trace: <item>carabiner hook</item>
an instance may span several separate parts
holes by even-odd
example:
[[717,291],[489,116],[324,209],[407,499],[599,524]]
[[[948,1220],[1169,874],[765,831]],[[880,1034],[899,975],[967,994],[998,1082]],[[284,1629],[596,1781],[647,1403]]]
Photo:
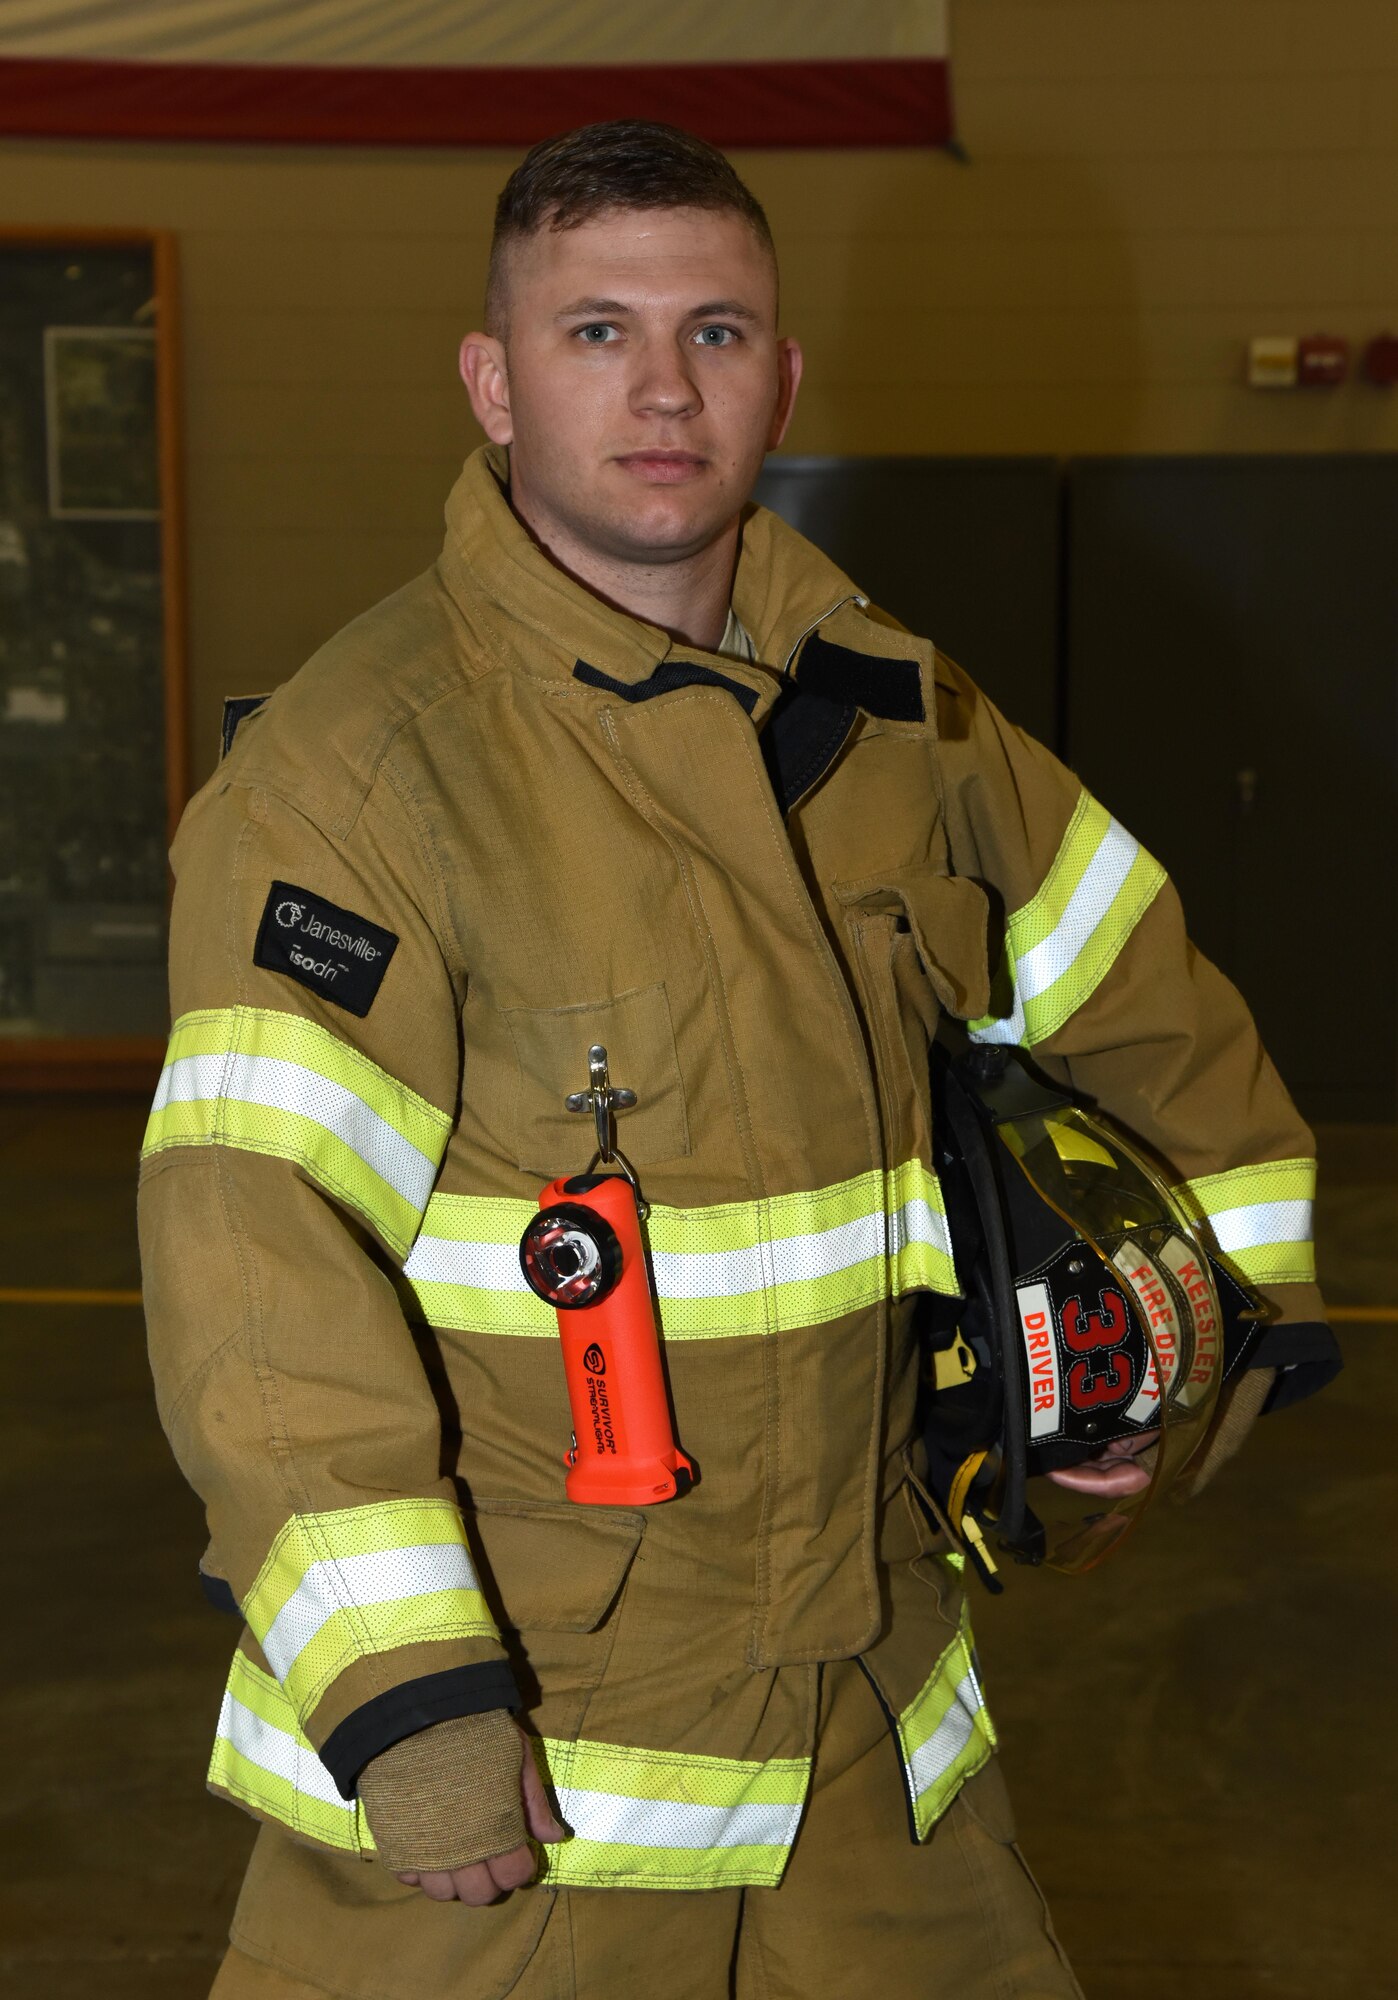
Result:
[[590,1089],[567,1095],[565,1105],[569,1112],[580,1114],[592,1111],[597,1148],[587,1171],[591,1171],[599,1162],[605,1166],[619,1165],[635,1192],[640,1215],[644,1221],[649,1212],[634,1169],[614,1143],[614,1112],[633,1108],[638,1101],[635,1091],[610,1084],[607,1051],[603,1045],[591,1045],[588,1052]]

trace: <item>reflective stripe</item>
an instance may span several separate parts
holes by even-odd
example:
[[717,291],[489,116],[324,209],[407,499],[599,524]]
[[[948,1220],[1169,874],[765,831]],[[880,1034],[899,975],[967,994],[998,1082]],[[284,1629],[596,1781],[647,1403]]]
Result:
[[1243,1252],[1275,1243],[1310,1240],[1312,1226],[1312,1204],[1307,1201],[1265,1203],[1216,1212],[1208,1219],[1218,1248],[1229,1253]]
[[[705,1888],[779,1882],[803,1809],[811,1769],[807,1758],[750,1761],[655,1751],[620,1745],[547,1739],[533,1746],[574,1838],[543,1850],[543,1878],[552,1886]],[[260,1813],[327,1845],[355,1853],[372,1853],[375,1845],[361,1804],[343,1800],[276,1681],[239,1650],[232,1663],[208,1775],[209,1784]]]
[[615,1794],[565,1787],[557,1793],[563,1818],[576,1834],[594,1844],[623,1844],[635,1847],[705,1850],[743,1846],[789,1846],[800,1807],[749,1805],[718,1807],[672,1801],[640,1801]]
[[1060,847],[1036,896],[1007,920],[1005,969],[1013,985],[1013,1009],[1003,1018],[985,1017],[971,1025],[970,1032],[979,1041],[1033,1046],[1051,1036],[1090,998],[1115,961],[1140,918],[1166,880],[1164,870],[1085,790],[1080,796]]
[[[957,1291],[942,1193],[934,1172],[915,1158],[884,1176],[871,1172],[825,1188],[753,1201],[689,1208],[653,1206],[647,1225],[663,1330],[670,1341],[768,1334],[830,1321],[882,1297],[921,1288]],[[428,1203],[423,1229],[404,1265],[404,1280],[419,1315],[435,1326],[489,1333],[557,1338],[557,1315],[528,1289],[518,1262],[518,1239],[538,1208],[527,1200],[437,1194]]]
[[450,1132],[450,1118],[323,1027],[297,1016],[270,1010],[239,1007],[185,1015],[175,1025],[143,1144],[143,1157],[173,1146],[222,1145],[295,1161],[323,1188],[358,1211],[397,1254],[404,1255],[422,1219]]
[[893,1295],[898,1296],[915,1289],[931,1289],[955,1296],[959,1293],[943,1196],[936,1174],[916,1158],[903,1164],[888,1176],[889,1227]]
[[801,1758],[750,1761],[648,1750],[624,1745],[546,1739],[537,1747],[573,1839],[545,1851],[545,1879],[553,1886],[687,1888],[776,1884],[781,1878],[802,1813],[810,1775],[809,1759]]
[[1185,1182],[1173,1191],[1223,1264],[1246,1284],[1314,1282],[1313,1209],[1316,1167],[1314,1159],[1296,1158],[1237,1168]]
[[973,1661],[969,1618],[963,1606],[960,1629],[915,1699],[898,1718],[897,1733],[917,1836],[923,1840],[962,1786],[992,1755],[998,1739],[982,1694]]
[[460,1513],[447,1499],[395,1501],[290,1518],[279,1533],[242,1610],[299,1717],[307,1718],[333,1679],[356,1658],[428,1640],[498,1636],[470,1562]]
[[240,1651],[234,1654],[207,1776],[208,1784],[261,1814],[332,1847],[357,1853],[374,1851],[374,1843],[361,1804],[344,1799],[300,1727],[288,1698],[276,1681]]

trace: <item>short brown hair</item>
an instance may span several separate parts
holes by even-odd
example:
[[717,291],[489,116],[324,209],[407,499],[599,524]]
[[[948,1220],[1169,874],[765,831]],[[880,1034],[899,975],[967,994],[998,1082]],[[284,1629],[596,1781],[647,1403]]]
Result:
[[692,208],[741,215],[775,259],[773,240],[765,211],[722,152],[705,141],[668,124],[637,119],[622,119],[590,124],[535,145],[507,181],[496,206],[486,298],[487,326],[497,331],[503,328],[503,266],[506,247],[543,229],[571,229],[610,209]]

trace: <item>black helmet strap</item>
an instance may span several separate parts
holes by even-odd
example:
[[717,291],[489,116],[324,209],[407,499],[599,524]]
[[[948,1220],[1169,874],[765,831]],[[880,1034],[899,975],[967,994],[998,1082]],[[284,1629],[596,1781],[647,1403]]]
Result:
[[[949,1065],[944,1073],[943,1110],[962,1158],[982,1222],[997,1337],[1005,1344],[1019,1324],[1014,1278],[1009,1259],[1000,1187],[991,1154],[991,1141],[985,1112]],[[1005,1350],[1001,1372],[1004,1403],[1003,1463],[996,1523],[997,1534],[1012,1546],[1022,1540],[1032,1525],[1027,1515],[1025,1442],[1027,1426],[1022,1377],[1014,1354]]]

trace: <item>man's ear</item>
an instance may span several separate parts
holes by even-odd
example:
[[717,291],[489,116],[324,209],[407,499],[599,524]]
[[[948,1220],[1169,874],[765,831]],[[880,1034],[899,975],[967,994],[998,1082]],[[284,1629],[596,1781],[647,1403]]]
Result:
[[783,440],[791,420],[803,371],[803,354],[799,344],[794,338],[784,337],[777,342],[778,395],[769,432],[767,447],[769,451],[777,449]]
[[479,331],[466,334],[460,348],[459,367],[477,421],[491,442],[508,446],[512,441],[513,431],[509,397],[508,373],[503,342]]

